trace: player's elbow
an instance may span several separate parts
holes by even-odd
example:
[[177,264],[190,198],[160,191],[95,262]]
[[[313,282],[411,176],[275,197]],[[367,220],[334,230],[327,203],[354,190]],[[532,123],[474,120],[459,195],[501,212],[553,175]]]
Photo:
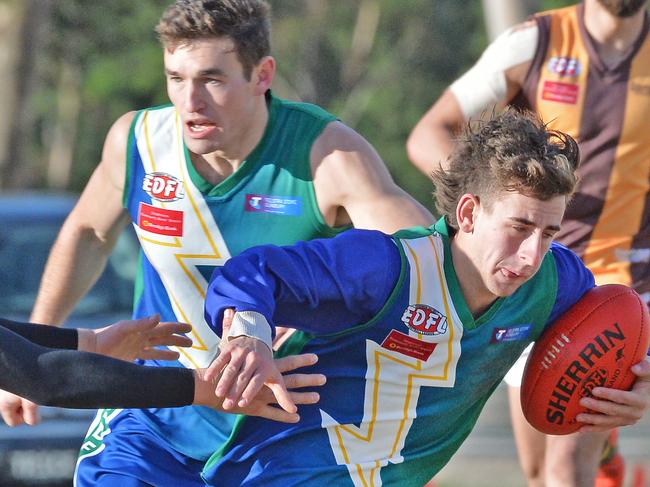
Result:
[[406,150],[408,158],[414,166],[424,174],[429,174],[432,168],[428,156],[427,145],[427,135],[422,133],[423,129],[416,127],[408,137],[406,145]]

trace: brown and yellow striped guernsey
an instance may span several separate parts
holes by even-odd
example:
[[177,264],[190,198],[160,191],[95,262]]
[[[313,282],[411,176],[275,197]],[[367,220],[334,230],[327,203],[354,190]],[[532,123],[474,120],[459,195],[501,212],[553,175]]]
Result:
[[576,194],[567,211],[559,240],[579,254],[595,275],[597,283],[616,282],[633,286],[650,302],[650,50],[649,19],[646,13],[642,33],[625,56],[612,66],[603,63],[584,24],[584,5],[579,5],[542,13],[535,17],[539,27],[538,48],[520,92],[512,104],[536,110],[552,128],[569,133],[579,141],[581,153],[580,183]]

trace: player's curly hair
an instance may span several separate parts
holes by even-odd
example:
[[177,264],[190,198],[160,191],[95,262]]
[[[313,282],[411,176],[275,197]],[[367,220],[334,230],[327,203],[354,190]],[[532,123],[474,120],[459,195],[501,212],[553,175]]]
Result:
[[164,48],[171,50],[199,39],[227,37],[233,40],[238,58],[242,65],[246,79],[250,80],[252,70],[262,58],[270,54],[270,7],[265,0],[177,0],[165,10],[155,29]]
[[516,192],[543,200],[562,195],[568,198],[572,195],[577,181],[576,170],[579,164],[579,150],[576,142],[570,135],[550,129],[535,113],[509,108],[501,114],[493,116],[490,120],[476,124],[468,123],[465,130],[456,142],[455,148],[447,161],[448,169],[438,169],[432,173],[437,208],[451,228],[457,230],[456,208],[461,196],[468,193],[479,197],[482,204],[488,207],[504,192]]

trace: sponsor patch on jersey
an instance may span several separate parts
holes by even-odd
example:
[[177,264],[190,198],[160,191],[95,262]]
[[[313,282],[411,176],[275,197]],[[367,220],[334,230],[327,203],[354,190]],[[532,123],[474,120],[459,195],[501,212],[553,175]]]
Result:
[[447,319],[444,315],[434,308],[427,305],[419,304],[414,305],[409,305],[404,312],[401,319],[408,328],[413,331],[425,335],[441,335],[447,332]]
[[183,212],[181,211],[159,208],[140,201],[137,224],[140,228],[149,232],[162,235],[180,237],[183,235]]
[[392,330],[388,336],[384,340],[381,345],[383,348],[403,354],[413,358],[425,361],[429,359],[436,347],[437,343],[432,343],[423,341],[400,332],[396,330]]
[[172,202],[184,198],[185,195],[182,182],[172,175],[162,172],[156,172],[152,173],[147,173],[143,180],[142,189],[154,199],[163,202]]
[[542,91],[542,99],[567,104],[576,104],[578,99],[579,91],[579,86],[580,85],[546,80],[543,84]]
[[517,341],[525,340],[529,335],[532,328],[532,324],[526,324],[520,325],[502,328],[494,328],[491,337],[490,343],[497,343]]
[[576,77],[581,73],[582,68],[579,60],[575,58],[565,57],[559,57],[555,56],[555,57],[550,58],[547,64],[547,68],[550,73],[556,74],[565,77]]
[[297,216],[301,214],[301,198],[297,197],[290,197],[253,194],[246,194],[245,205],[245,211],[249,212],[264,213],[270,213],[291,216]]

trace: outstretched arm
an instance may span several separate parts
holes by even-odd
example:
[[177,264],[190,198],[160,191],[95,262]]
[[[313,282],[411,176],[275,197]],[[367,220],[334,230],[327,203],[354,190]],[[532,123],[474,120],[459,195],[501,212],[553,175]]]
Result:
[[77,341],[76,330],[64,330],[60,329],[42,330],[45,335],[58,332],[65,334],[67,343],[59,341],[58,345],[67,346],[71,349],[53,349],[35,343],[12,331],[8,327],[0,326],[0,388],[44,405],[81,408],[114,407],[143,407],[147,405],[147,401],[167,406],[176,406],[191,403],[193,396],[193,380],[191,371],[183,369],[171,369],[161,374],[157,373],[157,368],[144,367],[96,354],[72,350]]
[[129,129],[134,113],[127,113],[115,122],[108,134],[104,146],[101,161],[95,170],[75,206],[63,225],[48,258],[30,321],[38,323],[57,324],[63,323],[76,304],[91,287],[100,275],[119,236],[128,222],[128,215],[122,204],[122,195],[124,183],[126,163],[126,151]]
[[389,237],[378,232],[353,230],[332,239],[303,242],[291,247],[264,246],[250,249],[228,261],[224,266],[216,271],[209,286],[205,310],[206,320],[220,336],[225,311],[230,308],[236,311],[230,331],[222,342],[220,355],[213,364],[215,371],[225,370],[216,390],[217,394],[225,398],[224,408],[247,404],[264,383],[273,390],[280,405],[290,412],[295,408],[287,399],[281,378],[271,359],[271,340],[275,322],[315,334],[334,333],[368,321],[379,312],[395,287],[402,269],[401,255],[395,242]]
[[[207,378],[207,370],[192,370],[176,367],[162,368],[141,366],[92,353],[71,350],[77,346],[77,331],[0,320],[0,387],[40,404],[63,407],[86,408],[112,407],[129,408],[158,407],[174,407],[192,404],[209,406],[223,411],[222,400],[214,394],[215,381]],[[231,412],[260,416],[277,421],[294,422],[299,418],[296,414],[288,414],[272,406],[274,400],[270,391],[263,391],[252,400],[249,407],[236,409]],[[276,363],[281,372],[290,372],[297,368],[313,365],[317,359],[312,353],[279,359]],[[323,385],[325,378],[319,374],[291,374],[286,376],[287,386],[291,389]],[[295,404],[312,404],[318,401],[318,394],[313,392],[291,392],[287,393]],[[53,349],[40,344],[60,346],[64,349]],[[157,340],[159,335],[154,334],[152,339]],[[33,342],[24,336],[34,338]],[[175,328],[167,325],[166,329]]]
[[[106,138],[100,163],[92,175],[77,204],[66,220],[49,255],[30,320],[37,323],[61,324],[100,275],[118,237],[128,221],[128,216],[122,205],[122,194],[126,163],[126,151],[129,127],[135,113],[126,114],[116,121]],[[39,422],[38,410],[35,404],[7,392],[0,391],[0,413],[4,421],[11,426],[23,423],[34,424]]]
[[410,160],[420,171],[427,175],[441,166],[446,168],[446,161],[453,147],[455,135],[468,120],[479,117],[485,112],[500,109],[519,92],[526,76],[537,47],[538,37],[538,28],[535,21],[528,21],[504,32],[488,46],[476,64],[451,85],[432,106],[415,126],[407,141],[407,151]]
[[352,223],[355,228],[379,230],[386,233],[393,233],[401,229],[414,226],[429,226],[434,223],[433,217],[428,210],[395,183],[384,163],[371,145],[358,133],[339,122],[331,122],[313,145],[311,156],[314,186],[318,205],[327,223],[332,226],[340,226]]

